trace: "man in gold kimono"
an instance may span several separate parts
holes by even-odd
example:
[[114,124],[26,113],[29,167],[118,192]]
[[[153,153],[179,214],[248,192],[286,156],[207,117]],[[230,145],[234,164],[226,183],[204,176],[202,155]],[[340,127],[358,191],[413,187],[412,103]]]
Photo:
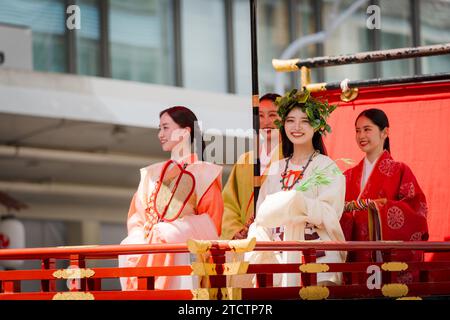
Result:
[[[222,224],[221,239],[227,240],[236,239],[244,239],[247,237],[248,227],[253,220],[254,216],[253,187],[253,164],[254,162],[252,150],[242,155],[233,167],[227,182],[223,189],[224,210]],[[262,183],[264,182],[265,172],[272,161],[276,161],[282,158],[280,140],[277,127],[274,123],[279,117],[277,113],[277,107],[274,100],[280,95],[272,93],[267,93],[260,98],[259,112],[260,126],[260,137],[264,138],[260,145],[260,158],[262,178]]]

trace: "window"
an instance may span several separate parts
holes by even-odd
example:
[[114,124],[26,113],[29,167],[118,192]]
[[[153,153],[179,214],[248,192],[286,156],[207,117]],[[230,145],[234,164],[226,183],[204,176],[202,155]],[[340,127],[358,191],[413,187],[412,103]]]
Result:
[[111,0],[109,8],[109,25],[112,78],[162,84],[174,84],[174,72],[173,19],[171,2],[163,0],[135,0],[131,1]]
[[78,0],[76,4],[80,7],[81,17],[81,28],[76,31],[76,45],[77,69],[77,73],[85,75],[97,76],[100,75],[100,14],[97,0]]
[[44,1],[24,0],[0,0],[0,22],[15,25],[27,26],[32,29],[33,45],[33,64],[35,70],[44,71],[63,72],[67,71],[67,62],[65,28],[65,1],[61,0],[48,0]]
[[[259,87],[260,93],[272,92],[274,88],[275,71],[272,66],[272,58],[279,58],[282,52],[286,49],[290,42],[289,27],[289,15],[287,1],[263,0],[258,2],[257,11],[258,55],[258,63]],[[245,0],[235,0],[233,4],[233,21],[235,48],[236,78],[236,91],[238,94],[251,95],[251,49],[250,26],[250,12],[249,1]],[[285,81],[286,86],[289,81]]]
[[[396,1],[380,0],[381,16],[381,50],[408,47],[413,46],[412,37],[412,31],[410,9],[410,0],[398,0]],[[381,62],[382,76],[384,78],[396,77],[414,74],[413,63],[414,59],[403,59],[399,60]]]
[[[420,1],[420,9],[421,17],[420,15],[421,33],[421,45],[430,45],[450,42],[450,2],[431,0]],[[422,58],[422,67],[423,73],[427,74],[431,73],[448,72],[450,71],[450,55],[445,55]]]
[[[366,14],[367,4],[362,5],[352,14],[344,19],[342,23],[335,29],[331,30],[331,24],[349,9],[353,2],[349,0],[342,1],[335,13],[334,10],[336,5],[335,1],[327,0],[323,2],[322,20],[325,28],[331,33],[326,40],[324,46],[325,55],[336,56],[336,55],[351,54],[372,50],[369,42],[370,32],[376,32],[373,30],[369,30],[366,25],[367,14]],[[372,64],[364,63],[366,64],[358,64],[324,68],[325,72],[325,79],[327,82],[334,81],[341,81],[346,78],[353,80],[367,79],[373,77],[373,68]]]
[[220,0],[190,0],[188,1],[182,1],[181,18],[182,50],[182,68],[183,86],[187,88],[210,91],[227,92],[227,87],[226,40],[225,27],[225,12],[224,1]]

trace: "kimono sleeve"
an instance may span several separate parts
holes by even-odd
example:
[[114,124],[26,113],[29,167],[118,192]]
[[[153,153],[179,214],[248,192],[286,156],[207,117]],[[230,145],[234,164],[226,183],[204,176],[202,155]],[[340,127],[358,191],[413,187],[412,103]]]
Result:
[[146,243],[144,235],[145,213],[145,208],[140,199],[137,191],[134,195],[130,204],[127,221],[128,236],[123,240],[121,244],[142,244]]
[[241,212],[242,206],[238,194],[238,189],[239,189],[237,184],[238,180],[237,175],[237,167],[236,163],[233,167],[227,182],[222,192],[224,208],[223,214],[221,238],[227,240],[232,239],[236,233],[240,231],[244,226],[242,222]]
[[402,163],[401,177],[398,189],[397,199],[388,199],[385,205],[379,205],[378,210],[381,223],[382,233],[383,239],[389,240],[393,239],[406,241],[413,240],[428,240],[427,212],[427,204],[425,196],[410,168],[406,165]]
[[344,241],[345,239],[341,226],[340,221],[343,212],[345,201],[345,192],[346,184],[344,175],[338,174],[333,177],[332,182],[328,185],[320,186],[318,192],[318,198],[312,198],[305,195],[301,198],[303,198],[304,209],[303,212],[306,216],[306,221],[318,227],[326,229],[332,239],[337,240]]
[[312,197],[301,191],[292,190],[288,191],[280,191],[267,196],[261,205],[256,219],[258,224],[265,227],[275,227],[295,223],[303,223],[308,222],[315,225],[320,228],[325,228],[332,239],[340,240],[344,240],[343,233],[339,221],[343,211],[345,199],[345,177],[340,173],[333,176],[329,184],[318,187],[317,197]]
[[221,175],[219,175],[210,186],[204,194],[198,204],[197,212],[202,213],[207,213],[212,220],[216,228],[218,236],[221,234],[221,228],[223,213],[224,206],[221,191]]
[[[134,195],[130,204],[127,221],[128,236],[121,242],[121,245],[132,244],[147,244],[148,242],[145,238],[144,233],[145,213],[145,209],[143,205],[138,196],[138,191]],[[138,254],[134,254],[130,255],[119,255],[118,260],[119,267],[135,267],[139,265],[144,255]],[[120,280],[123,290],[132,286],[128,284],[129,278],[121,278]]]

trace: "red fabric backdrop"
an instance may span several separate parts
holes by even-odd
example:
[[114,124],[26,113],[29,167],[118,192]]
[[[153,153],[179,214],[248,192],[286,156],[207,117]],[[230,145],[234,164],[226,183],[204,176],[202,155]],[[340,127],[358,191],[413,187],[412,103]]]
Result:
[[326,99],[331,104],[335,104],[339,106],[330,119],[332,133],[327,135],[325,142],[329,154],[333,159],[342,158],[351,158],[357,163],[364,156],[355,143],[354,123],[357,115],[366,108],[379,108],[386,112],[390,123],[390,140],[391,154],[395,160],[404,162],[410,166],[426,196],[429,209],[428,218],[430,241],[441,241],[450,236],[450,82],[439,83],[427,83],[360,88],[358,98],[351,102],[347,103],[340,101],[340,90],[321,92],[314,95]]

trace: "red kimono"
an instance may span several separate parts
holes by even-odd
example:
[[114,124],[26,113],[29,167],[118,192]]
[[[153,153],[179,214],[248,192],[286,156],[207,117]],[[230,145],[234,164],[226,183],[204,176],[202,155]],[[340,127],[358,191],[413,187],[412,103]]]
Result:
[[[386,240],[418,241],[428,239],[427,214],[427,205],[425,196],[411,170],[406,164],[394,161],[388,151],[384,151],[377,161],[362,191],[361,190],[361,182],[364,166],[364,158],[358,165],[344,173],[346,177],[346,201],[365,199],[375,200],[380,199],[386,199],[377,203],[377,210],[368,210],[345,212],[340,220],[346,239],[355,241]],[[397,261],[419,261],[423,259],[423,253],[418,251],[398,251],[393,258]],[[374,256],[369,252],[361,251],[349,254],[348,261],[376,261]]]

